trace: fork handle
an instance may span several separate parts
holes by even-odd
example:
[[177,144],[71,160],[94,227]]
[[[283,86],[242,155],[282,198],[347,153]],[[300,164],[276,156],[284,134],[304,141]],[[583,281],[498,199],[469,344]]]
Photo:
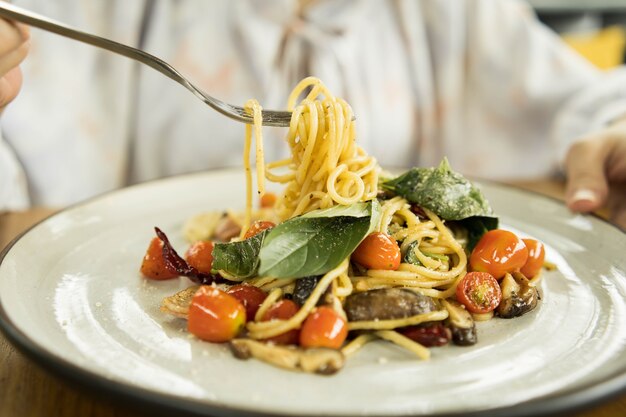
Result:
[[82,31],[62,23],[0,0],[0,17],[21,22],[31,26],[107,50],[141,62],[160,72],[171,79],[183,85],[205,103],[221,113],[244,123],[252,123],[251,117],[237,116],[225,108],[225,103],[206,95],[190,82],[177,70],[166,62],[157,57],[139,49],[108,39]]

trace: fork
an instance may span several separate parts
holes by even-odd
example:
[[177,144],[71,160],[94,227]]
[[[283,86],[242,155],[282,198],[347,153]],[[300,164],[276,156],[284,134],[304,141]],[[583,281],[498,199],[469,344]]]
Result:
[[[101,37],[77,29],[14,5],[0,1],[0,17],[21,22],[31,26],[104,49],[138,61],[149,66],[182,85],[190,91],[198,98],[211,107],[226,116],[243,123],[252,124],[253,120],[252,113],[243,108],[226,103],[207,94],[182,75],[179,71],[163,60],[144,51]],[[282,127],[289,126],[292,113],[285,111],[262,110],[263,125]]]

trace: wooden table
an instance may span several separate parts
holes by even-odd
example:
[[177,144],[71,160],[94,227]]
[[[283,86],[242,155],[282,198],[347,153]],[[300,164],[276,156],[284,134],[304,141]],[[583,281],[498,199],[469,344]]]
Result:
[[[0,416],[7,417],[49,416],[76,417],[94,416],[99,417],[123,417],[127,416],[140,417],[154,417],[154,410],[141,410],[126,404],[118,403],[106,398],[70,385],[66,382],[42,370],[30,360],[17,351],[0,334]],[[54,212],[51,208],[37,208],[28,211],[0,214],[0,248],[4,247],[12,238],[31,225]],[[577,413],[572,417],[626,417],[626,394],[581,413]],[[518,183],[521,187],[559,198],[563,197],[563,184],[558,182],[544,181],[542,182]]]

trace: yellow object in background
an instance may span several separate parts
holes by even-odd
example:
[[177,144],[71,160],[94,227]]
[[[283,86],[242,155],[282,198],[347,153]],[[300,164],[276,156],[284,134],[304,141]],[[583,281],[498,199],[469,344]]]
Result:
[[567,34],[563,36],[564,41],[601,69],[610,69],[623,63],[626,44],[626,30],[620,26],[611,26],[596,32],[585,34]]

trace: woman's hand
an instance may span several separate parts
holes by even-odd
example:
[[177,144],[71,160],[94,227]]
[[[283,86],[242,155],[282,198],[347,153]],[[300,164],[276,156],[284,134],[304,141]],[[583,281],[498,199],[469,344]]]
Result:
[[603,130],[574,144],[570,149],[566,159],[567,186],[566,197],[568,206],[571,210],[579,212],[589,212],[605,206],[610,210],[610,220],[626,230],[626,117],[619,120]]
[[0,111],[17,96],[22,83],[22,75],[18,66],[24,59],[27,55],[29,49],[30,41],[29,28],[25,25],[0,19]]

